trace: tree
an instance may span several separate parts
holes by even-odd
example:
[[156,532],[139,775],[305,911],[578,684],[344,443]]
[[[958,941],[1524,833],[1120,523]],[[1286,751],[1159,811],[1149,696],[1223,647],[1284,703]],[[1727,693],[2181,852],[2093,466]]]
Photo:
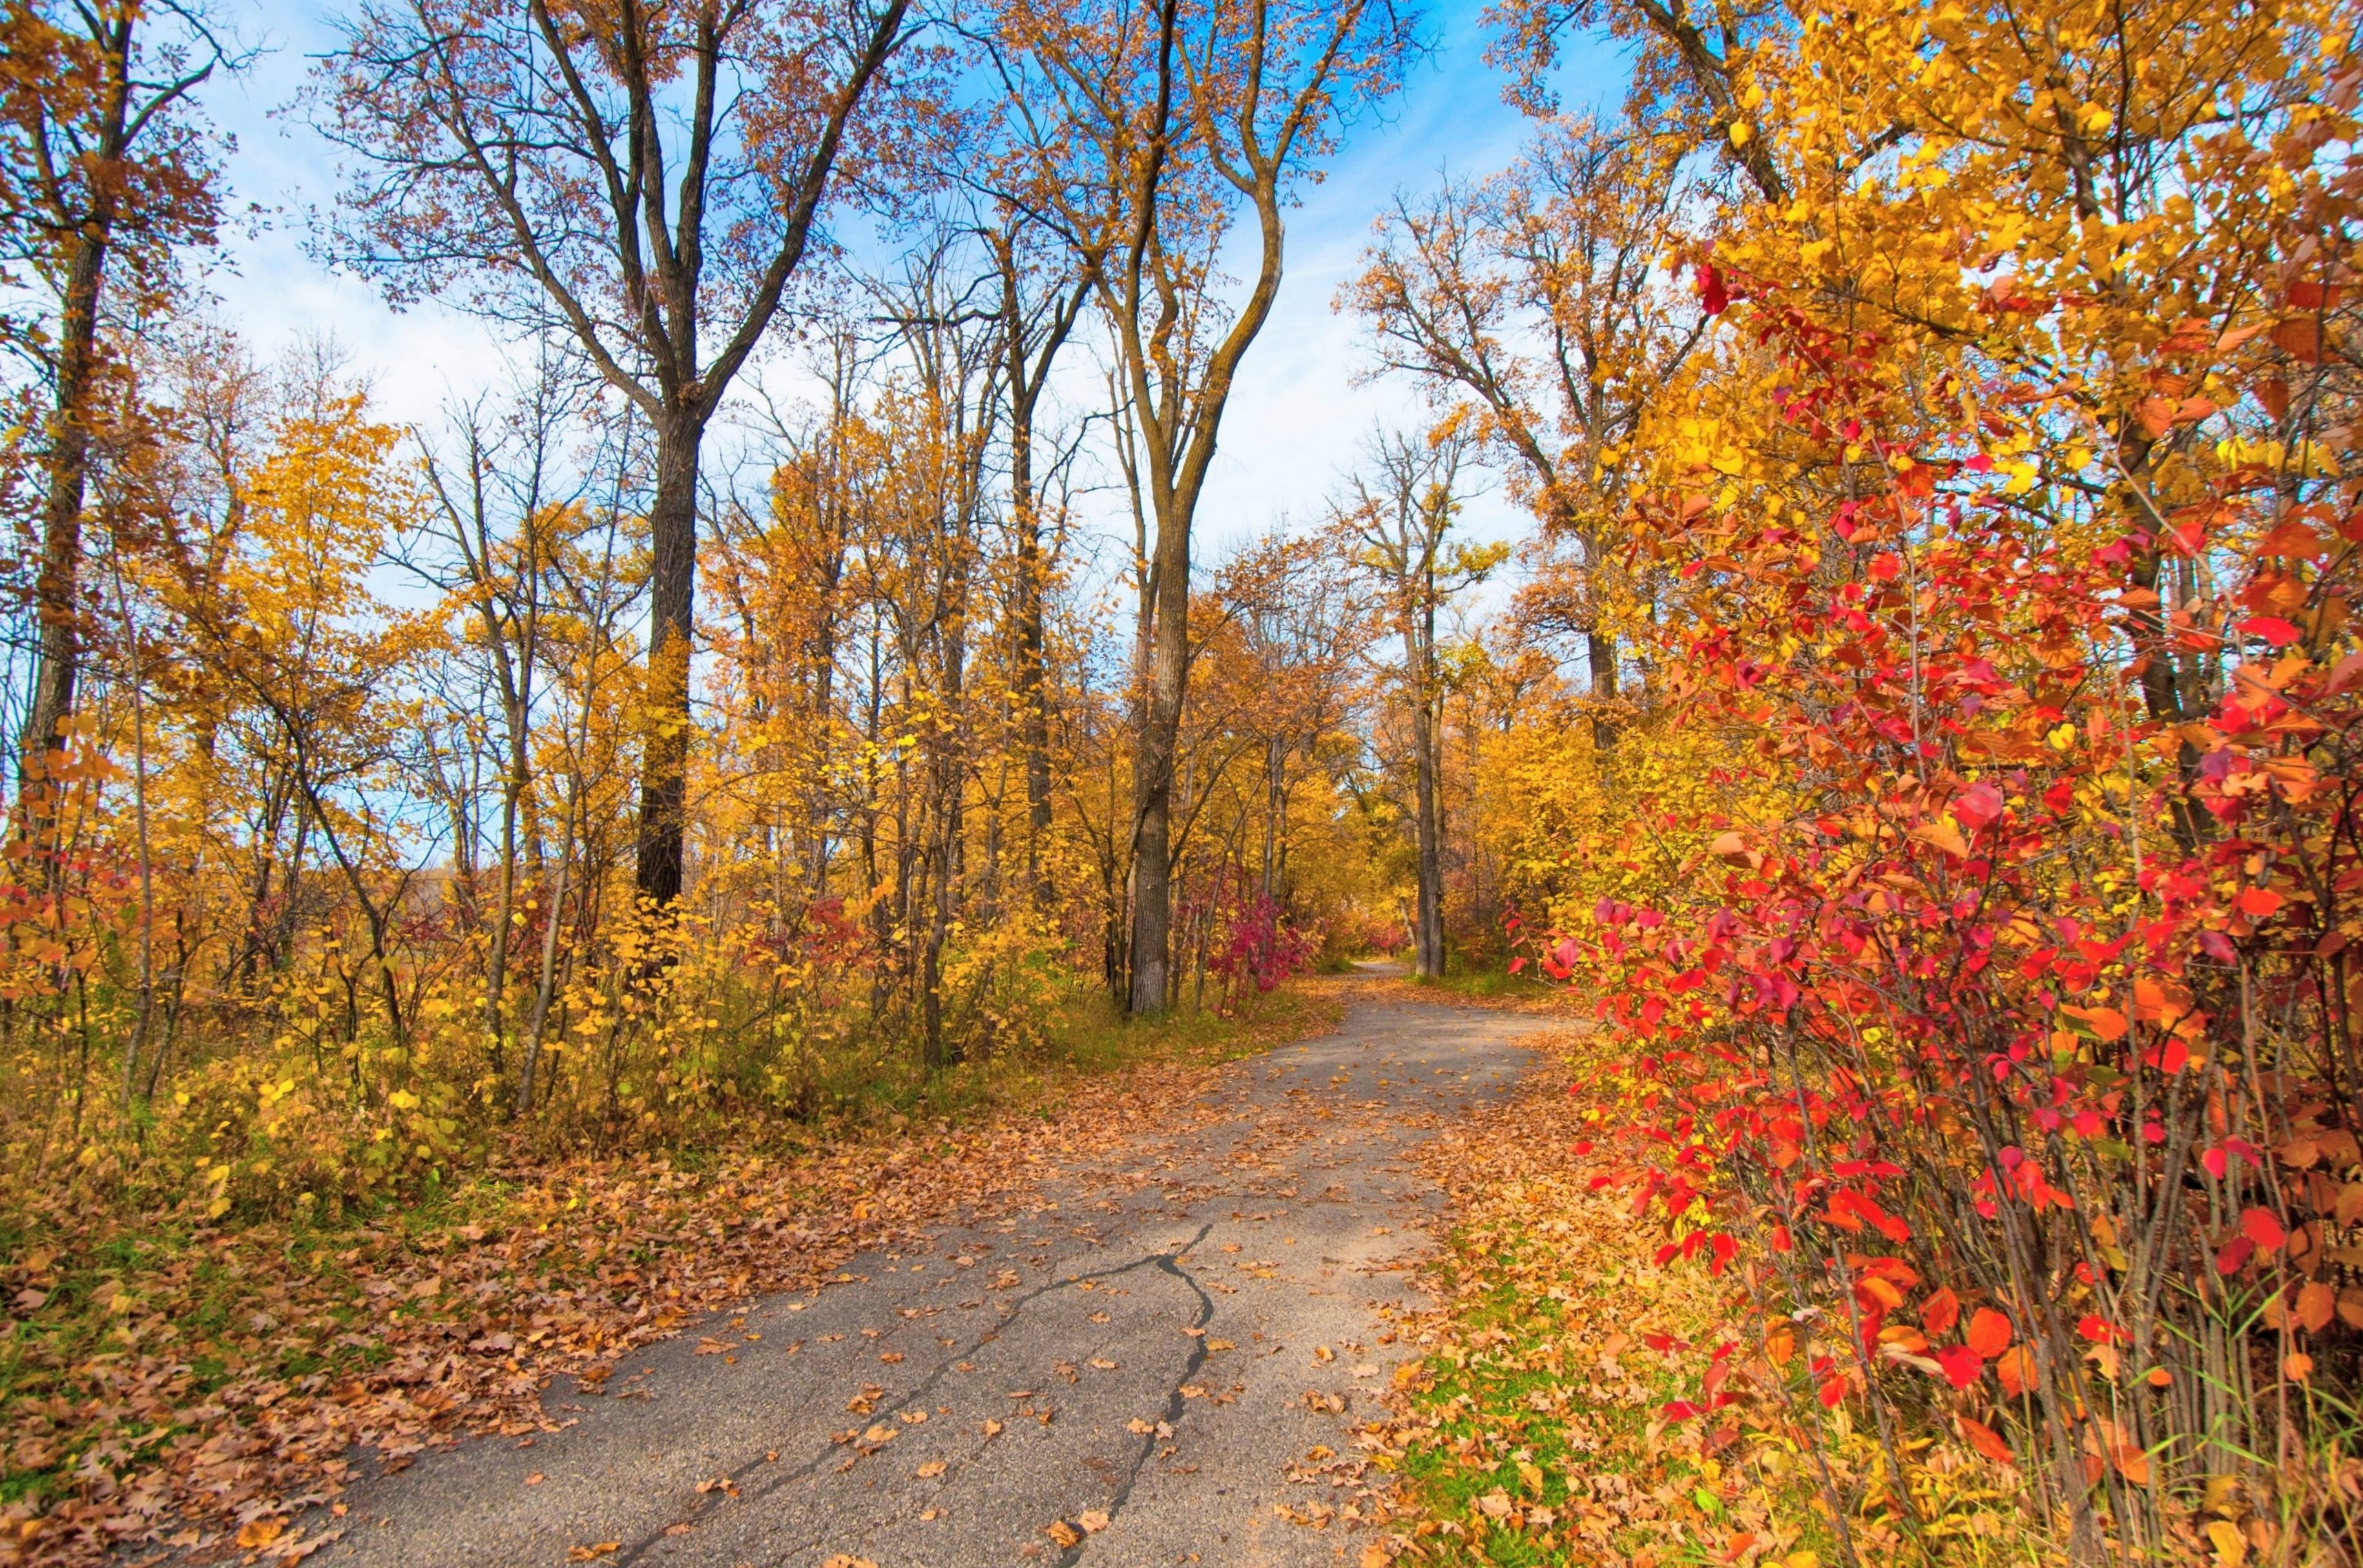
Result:
[[[178,252],[212,242],[218,213],[215,152],[194,109],[193,93],[217,70],[235,64],[203,6],[150,6],[142,0],[92,0],[81,5],[11,0],[0,13],[7,69],[0,73],[0,286],[31,293],[42,320],[0,316],[0,343],[29,360],[47,391],[40,458],[39,562],[33,597],[38,622],[34,679],[18,746],[19,793],[40,774],[75,703],[83,616],[83,515],[96,442],[120,398],[121,377],[105,347],[103,324],[152,308],[171,286]],[[20,831],[39,814],[19,811]]]
[[360,164],[328,245],[341,259],[382,279],[397,301],[454,289],[471,308],[519,326],[555,320],[605,380],[635,403],[653,432],[656,468],[649,511],[653,562],[637,881],[640,895],[664,907],[682,892],[700,452],[711,419],[772,322],[810,243],[859,110],[905,39],[906,0],[835,9],[719,0],[586,12],[521,0],[484,8],[446,0],[365,5],[326,68],[325,132]]
[[1021,740],[1027,801],[1026,876],[1033,897],[1044,903],[1052,896],[1041,862],[1052,816],[1044,602],[1052,564],[1044,555],[1041,490],[1036,469],[1036,435],[1053,367],[1093,294],[1090,280],[1076,281],[1073,267],[1047,267],[1037,254],[1044,237],[1041,226],[1015,205],[1004,203],[1001,226],[983,236],[1000,282],[998,340],[1003,364],[999,374],[1007,405],[1008,525],[1013,545],[1012,692]]
[[[991,50],[1023,153],[1017,200],[1051,216],[1091,285],[1115,346],[1121,411],[1140,439],[1136,479],[1156,533],[1144,562],[1142,644],[1148,655],[1134,767],[1128,1001],[1135,1014],[1159,1013],[1170,1001],[1174,767],[1189,672],[1191,532],[1240,363],[1268,318],[1282,276],[1286,201],[1336,139],[1349,113],[1391,93],[1416,46],[1409,18],[1382,0],[1163,0],[1152,9],[1098,0],[1061,11],[1013,6],[1000,16]],[[1247,297],[1228,311],[1215,292],[1215,257],[1241,204],[1253,211],[1258,242]]]
[[[477,911],[487,940],[483,1006],[494,1071],[505,1071],[507,991],[519,883],[519,834],[527,796],[537,777],[533,746],[536,712],[544,702],[542,663],[555,537],[573,503],[559,447],[566,409],[547,356],[534,379],[521,387],[507,409],[491,409],[481,402],[450,410],[449,437],[456,451],[421,453],[426,489],[432,502],[410,555],[412,566],[443,594],[460,668],[495,711],[498,736],[492,769],[497,778],[496,880],[491,910]],[[453,825],[453,857],[462,896],[474,910],[472,824],[461,819]]]
[[1415,973],[1424,977],[1441,977],[1445,965],[1441,800],[1443,683],[1437,639],[1438,613],[1448,600],[1482,581],[1509,554],[1506,545],[1474,546],[1447,539],[1461,502],[1456,490],[1462,463],[1472,444],[1460,421],[1450,419],[1425,438],[1381,431],[1374,434],[1368,447],[1369,469],[1351,480],[1351,493],[1335,507],[1337,524],[1359,545],[1359,560],[1387,600],[1402,646],[1402,690],[1410,719],[1414,772],[1416,883],[1414,938]]
[[1513,71],[1510,97],[1532,113],[1546,116],[1558,106],[1547,79],[1558,61],[1561,36],[1570,30],[1600,31],[1636,49],[1627,102],[1635,118],[1678,127],[1690,146],[1709,146],[1739,168],[1762,201],[1780,203],[1790,191],[1762,126],[1763,85],[1758,79],[1759,60],[1768,45],[1781,41],[1790,25],[1788,12],[1760,0],[1718,0],[1709,8],[1689,0],[1498,0],[1486,13],[1498,32],[1488,57]]
[[1656,397],[1695,348],[1707,319],[1665,273],[1665,257],[1681,237],[1686,189],[1677,139],[1581,116],[1546,123],[1513,169],[1479,186],[1450,182],[1422,204],[1397,196],[1343,302],[1364,317],[1381,370],[1410,375],[1437,404],[1472,403],[1476,432],[1543,525],[1535,591],[1543,617],[1581,638],[1590,674],[1596,736],[1611,735],[1620,686],[1619,619],[1631,610],[1619,568],[1635,430]]

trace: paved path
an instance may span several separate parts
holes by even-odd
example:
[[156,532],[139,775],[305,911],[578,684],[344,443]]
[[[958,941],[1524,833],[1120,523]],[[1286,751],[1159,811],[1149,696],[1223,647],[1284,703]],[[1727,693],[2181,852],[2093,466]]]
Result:
[[1273,1510],[1328,1495],[1287,1483],[1284,1472],[1317,1443],[1350,1453],[1346,1431],[1399,1359],[1375,1308],[1406,1289],[1405,1262],[1424,1248],[1434,1198],[1400,1155],[1459,1108],[1506,1090],[1524,1057],[1510,1043],[1535,1024],[1508,1014],[1355,999],[1338,1032],[1235,1064],[1162,1133],[1048,1182],[1031,1213],[936,1234],[922,1251],[859,1257],[819,1296],[774,1297],[639,1353],[595,1397],[561,1383],[546,1404],[570,1428],[523,1445],[490,1439],[425,1457],[408,1473],[354,1488],[344,1537],[311,1561],[421,1568],[565,1563],[571,1549],[616,1543],[599,1562],[687,1567],[816,1568],[840,1554],[893,1568],[1039,1563],[1330,1564],[1350,1557],[1345,1531],[1292,1526]]

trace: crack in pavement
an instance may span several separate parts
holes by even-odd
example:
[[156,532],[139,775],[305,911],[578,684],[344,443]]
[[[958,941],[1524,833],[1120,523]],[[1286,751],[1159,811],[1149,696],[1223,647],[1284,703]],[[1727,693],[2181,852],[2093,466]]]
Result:
[[[1213,1230],[1210,1221],[1187,1243],[1137,1259],[1116,1268],[1049,1281],[1020,1296],[994,1328],[993,1337],[1035,1300],[1050,1292],[1069,1288],[1082,1279],[1100,1280],[1118,1277],[1151,1264],[1186,1283],[1199,1298],[1202,1310],[1194,1326],[1203,1330],[1214,1312],[1214,1304],[1193,1278],[1176,1265]],[[1181,1391],[1203,1365],[1206,1355],[1203,1334],[1195,1340],[1169,1398],[1167,1422],[1171,1425],[1179,1417],[1185,1398]],[[1144,1440],[1127,1480],[1107,1509],[1112,1519],[1131,1489],[1159,1436],[1153,1431]],[[936,1386],[952,1365],[949,1360],[908,1394],[884,1403],[905,1407],[924,1403],[923,1392]],[[792,1480],[813,1474],[828,1456],[826,1451],[798,1472],[782,1476],[754,1494],[759,1498]],[[825,1539],[817,1537],[798,1542],[776,1561],[788,1562],[798,1551],[817,1550]],[[663,1538],[660,1530],[639,1544],[632,1553],[618,1553],[619,1562],[634,1561],[649,1542]],[[1059,1568],[1072,1563],[1082,1550],[1081,1542],[1055,1561]]]
[[[1192,1340],[1192,1350],[1170,1393],[1162,1425],[1177,1430],[1184,1416],[1187,1397],[1182,1391],[1204,1367],[1207,1354],[1205,1340],[1215,1305],[1193,1275],[1180,1267],[1181,1259],[1190,1254],[1213,1231],[1211,1220],[1186,1244],[1144,1259],[1188,1286],[1201,1306],[1193,1326],[1200,1331]],[[1112,1525],[1128,1500],[1154,1447],[1166,1435],[1154,1429],[1145,1436],[1122,1486],[1118,1488],[1105,1509]],[[1080,1558],[1089,1536],[1065,1550],[1056,1561],[1057,1568],[1069,1568]]]

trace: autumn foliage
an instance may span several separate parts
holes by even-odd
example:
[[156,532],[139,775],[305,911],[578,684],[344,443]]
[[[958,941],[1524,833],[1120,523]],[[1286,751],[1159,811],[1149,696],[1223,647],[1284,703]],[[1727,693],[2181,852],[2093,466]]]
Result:
[[[2196,5],[2121,11],[2074,6],[1804,9],[1727,64],[1726,142],[1765,161],[1676,258],[1712,334],[1642,421],[1625,526],[1631,577],[1657,586],[1640,641],[1654,711],[1617,742],[1605,820],[1535,884],[1557,903],[1532,958],[1595,998],[1630,1107],[1597,1112],[1599,1176],[1665,1225],[1658,1257],[1728,1281],[1755,1312],[1754,1379],[1714,1372],[1669,1417],[1736,1430],[1785,1403],[1808,1440],[1847,1410],[1886,1456],[1866,1498],[1821,1481],[1836,1551],[1926,1537],[1914,1474],[1963,1452],[2012,1469],[2031,1526],[2069,1554],[2345,1560],[2354,1474],[2344,1456],[2363,1323],[2353,1228],[2363,1217],[2363,1061],[2354,1032],[2357,735],[2363,681],[2351,619],[2363,558],[2356,462],[2357,74],[2348,16]],[[1703,774],[1670,778],[1652,754],[1708,757]]]
[[[830,1139],[940,1132],[975,1105],[1038,1099],[1133,1017],[1236,1013],[1309,966],[1407,944],[1422,982],[1461,983],[1498,952],[1593,1013],[1576,1094],[1534,1123],[1556,1164],[1477,1233],[1554,1224],[1639,1247],[1663,1302],[1726,1314],[1654,1410],[1703,1469],[1755,1447],[1804,1455],[1719,1560],[1891,1557],[2356,1562],[2363,1352],[2363,641],[2361,72],[2353,9],[2316,0],[1745,6],[1503,0],[1487,20],[1529,144],[1505,170],[1392,202],[1337,304],[1426,420],[1380,434],[1322,520],[1215,546],[1196,525],[1226,409],[1281,290],[1290,215],[1369,108],[1414,83],[1410,14],[1361,2],[1013,8],[969,18],[708,1],[654,10],[362,6],[311,103],[360,175],[321,241],[405,301],[436,293],[514,337],[511,384],[405,429],[326,348],[258,364],[189,284],[226,209],[199,90],[224,56],[199,7],[15,6],[0,16],[0,259],[10,425],[0,450],[14,769],[0,896],[0,1396],[10,1526],[72,1518],[83,1551],[151,1530],[188,1477],[236,1460],[251,1500],[285,1448],[428,1422],[323,1417],[332,1384],[401,1406],[524,1398],[526,1353],[464,1333],[394,1216],[463,1211],[488,1302],[557,1245],[500,1230],[578,1177],[612,1210],[662,1199],[677,1229],[815,1159],[826,1196],[859,1188]],[[647,1259],[566,1261],[605,1297],[565,1322],[609,1347],[660,1330]],[[1453,532],[1481,469],[1534,524],[1515,550]],[[1624,105],[1560,104],[1577,40],[1622,51]],[[509,1363],[424,1392],[400,1376],[482,1339]],[[1535,1484],[1495,1525],[1606,1506]],[[266,1243],[313,1272],[292,1296],[254,1286]],[[1507,1318],[1548,1316],[1520,1263]],[[1693,1524],[1658,1499],[1651,1552]],[[802,401],[756,395],[785,363]]]

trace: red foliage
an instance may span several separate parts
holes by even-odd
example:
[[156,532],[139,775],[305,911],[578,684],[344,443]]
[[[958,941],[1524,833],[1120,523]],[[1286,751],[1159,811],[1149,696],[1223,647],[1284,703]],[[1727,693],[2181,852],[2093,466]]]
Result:
[[[1603,1022],[1631,1043],[1622,1141],[1637,1212],[1661,1205],[1671,1233],[1659,1258],[1742,1266],[1830,1336],[1808,1382],[1825,1407],[1858,1393],[1907,1414],[1936,1407],[1970,1448],[2006,1460],[2011,1431],[2064,1500],[2146,1476],[2148,1451],[2194,1467],[2209,1441],[2208,1377],[2279,1381],[2291,1335],[2353,1360],[2363,1288],[2337,1295],[2329,1230],[2363,1217],[2363,1053],[2347,1020],[2363,917],[2363,663],[2344,626],[2363,589],[2363,516],[2351,481],[2219,464],[2194,499],[2162,516],[2094,507],[2072,528],[2004,489],[1976,418],[1929,413],[2052,399],[2069,418],[2070,391],[1944,377],[1908,400],[1861,373],[1869,352],[1762,281],[1698,268],[1697,289],[1782,364],[1782,438],[1834,469],[1845,446],[1892,457],[1814,528],[1685,495],[1642,502],[1640,564],[1678,575],[1688,597],[1659,631],[1658,668],[1681,722],[1730,734],[1729,798],[1747,804],[1651,909],[1603,899],[1584,925],[1528,939],[1540,968],[1596,996]],[[2206,368],[2255,390],[2300,375],[2277,338],[2168,336],[2155,374]],[[2305,1285],[2312,1316],[2258,1309]],[[1921,1279],[1920,1332],[1894,1320]],[[2199,584],[2176,612],[2157,587]]]

